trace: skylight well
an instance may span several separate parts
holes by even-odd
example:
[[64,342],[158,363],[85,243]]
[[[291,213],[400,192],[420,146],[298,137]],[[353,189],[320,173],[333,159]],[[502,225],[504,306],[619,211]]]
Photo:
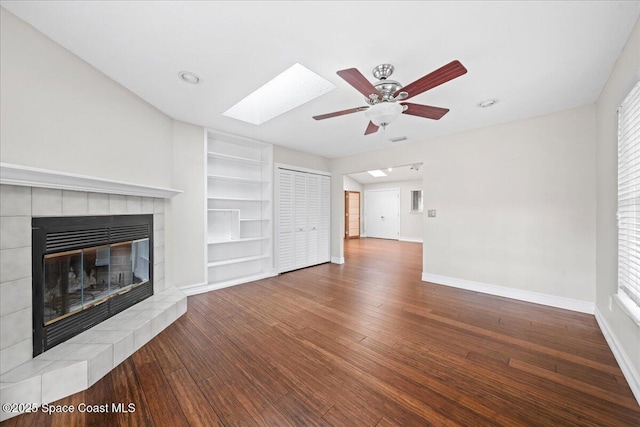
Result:
[[373,170],[367,172],[374,177],[381,177],[386,176],[388,175],[381,170]]
[[296,63],[230,108],[223,113],[224,116],[247,122],[256,125],[260,125],[278,116],[325,94],[335,89],[335,85],[300,64]]

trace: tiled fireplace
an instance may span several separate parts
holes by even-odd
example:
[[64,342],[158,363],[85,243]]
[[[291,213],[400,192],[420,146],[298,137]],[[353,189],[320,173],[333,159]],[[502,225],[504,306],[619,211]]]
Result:
[[141,215],[121,215],[38,217],[32,219],[32,285],[33,355],[36,356],[77,335],[120,312],[153,295],[153,250],[153,214]]
[[[180,290],[165,285],[165,242],[164,209],[166,197],[149,197],[101,192],[79,191],[24,185],[1,184],[0,192],[0,403],[48,403],[87,388],[132,354],[186,311],[186,297]],[[93,264],[85,274],[76,266],[65,271],[65,287],[73,286],[73,296],[62,302],[59,290],[50,289],[50,303],[42,314],[50,321],[64,319],[71,312],[82,312],[83,303],[91,307],[91,297],[109,300],[101,292],[112,289],[114,295],[130,293],[144,283],[152,284],[152,295],[122,311],[114,310],[113,315],[95,326],[66,340],[35,352],[33,315],[32,268],[32,221],[36,223],[45,217],[65,218],[110,217],[147,217],[152,224],[149,239],[128,238],[122,241],[85,246],[85,263]],[[112,262],[117,263],[120,256],[131,258],[131,251],[138,252],[137,271],[128,272],[123,268],[114,265],[110,278],[97,270],[106,262],[106,247],[111,247]],[[52,270],[67,263],[77,263],[82,256],[82,250],[75,248],[68,259],[49,257]],[[87,283],[83,299],[79,299],[79,286],[77,282]],[[0,421],[18,414],[1,412]],[[144,258],[150,260],[145,277]],[[149,257],[144,257],[145,243],[151,246],[146,248]]]

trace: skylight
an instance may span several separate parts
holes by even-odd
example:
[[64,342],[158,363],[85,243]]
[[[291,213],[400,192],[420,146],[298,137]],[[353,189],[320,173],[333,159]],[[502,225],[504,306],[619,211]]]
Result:
[[374,177],[379,177],[388,176],[381,170],[373,170],[367,172]]
[[335,85],[301,65],[297,63],[292,66],[224,112],[223,115],[253,124],[260,125],[282,114],[335,89]]

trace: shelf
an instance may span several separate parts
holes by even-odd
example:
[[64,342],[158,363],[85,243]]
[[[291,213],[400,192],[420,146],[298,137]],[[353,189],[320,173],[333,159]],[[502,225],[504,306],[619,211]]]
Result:
[[206,267],[215,267],[234,264],[236,263],[240,263],[269,258],[269,255],[260,255],[254,256],[241,258],[237,258],[221,261],[213,262],[209,262]]
[[[271,243],[273,235],[271,218],[273,175],[273,146],[268,144],[235,136],[208,131],[205,151],[207,158],[205,169],[206,182],[207,232],[205,249],[206,253],[207,281],[212,287],[231,282],[235,284],[249,281],[257,275],[271,274],[273,270],[273,249]],[[224,212],[233,211],[231,222],[227,222],[229,215]]]
[[268,240],[270,238],[265,236],[266,237],[258,237],[244,238],[232,239],[218,240],[214,240],[208,241],[208,245],[221,244],[231,243],[242,242],[247,242],[264,240]]
[[213,152],[207,152],[207,156],[211,158],[216,158],[224,160],[230,161],[247,164],[258,165],[268,165],[268,162],[260,160],[253,159],[236,156],[221,153]]
[[169,199],[181,193],[181,190],[143,185],[91,176],[74,174],[7,163],[0,163],[0,184],[46,188],[101,193]]
[[260,180],[233,177],[227,176],[208,174],[207,177],[213,179],[224,180],[238,182],[252,183],[259,184],[268,184],[268,182]]
[[206,199],[211,200],[223,200],[232,201],[253,202],[260,202],[267,203],[270,201],[268,200],[258,199],[246,198],[242,198],[222,197],[209,197]]

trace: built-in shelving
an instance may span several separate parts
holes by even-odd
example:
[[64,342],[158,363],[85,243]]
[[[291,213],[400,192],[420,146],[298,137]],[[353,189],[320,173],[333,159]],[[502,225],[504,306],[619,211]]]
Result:
[[215,240],[211,240],[207,243],[211,245],[216,244],[221,244],[232,243],[245,242],[256,241],[265,240],[269,239],[269,237],[263,236],[259,237],[255,237],[241,238],[233,239]]
[[257,164],[268,165],[270,162],[257,159],[252,159],[236,156],[215,152],[208,152],[207,154],[209,158],[216,158],[229,161],[242,163],[249,164]]
[[271,201],[258,198],[251,198],[229,197],[208,197],[209,200],[226,200],[244,202],[259,202],[268,203]]
[[226,176],[210,174],[206,176],[211,179],[215,179],[241,182],[252,183],[266,185],[269,183],[258,179],[250,179],[239,177]]
[[215,289],[274,275],[273,254],[272,205],[273,183],[273,154],[272,145],[229,135],[209,131],[206,146],[207,160],[206,170],[207,192],[206,196],[207,210],[207,280],[209,289]]
[[235,258],[231,259],[208,263],[208,267],[216,267],[252,261],[265,259],[269,257],[269,255],[260,255],[247,257]]

